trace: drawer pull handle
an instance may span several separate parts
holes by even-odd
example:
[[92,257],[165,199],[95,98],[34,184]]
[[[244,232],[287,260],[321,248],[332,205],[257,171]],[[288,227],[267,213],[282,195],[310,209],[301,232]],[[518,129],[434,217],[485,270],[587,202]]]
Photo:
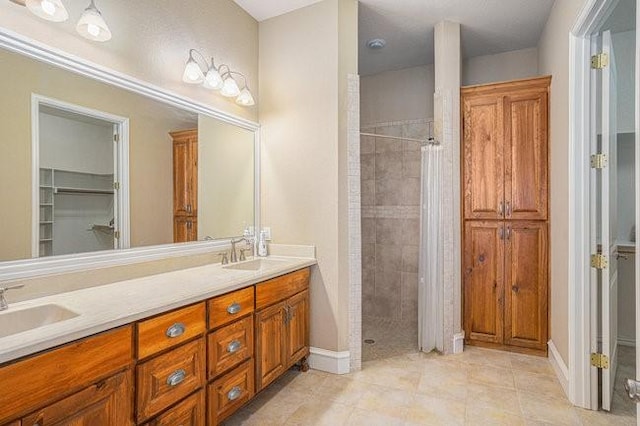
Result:
[[227,347],[227,352],[230,353],[234,353],[238,351],[242,346],[241,342],[238,340],[234,340],[230,342]]
[[228,392],[227,396],[229,401],[233,401],[239,398],[242,394],[242,390],[239,386],[235,386]]
[[228,306],[227,311],[228,313],[232,315],[236,314],[241,311],[241,306],[239,303],[235,302]]
[[178,385],[184,381],[186,377],[186,371],[182,369],[180,369],[169,375],[166,381],[167,385],[174,387]]
[[176,323],[169,327],[166,331],[166,336],[170,338],[175,338],[181,336],[186,330],[186,326],[182,323]]

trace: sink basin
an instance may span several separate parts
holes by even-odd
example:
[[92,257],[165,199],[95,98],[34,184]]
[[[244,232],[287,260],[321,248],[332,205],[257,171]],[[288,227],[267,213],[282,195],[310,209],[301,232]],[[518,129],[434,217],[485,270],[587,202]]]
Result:
[[246,261],[235,264],[226,265],[222,268],[226,269],[237,270],[253,271],[257,271],[279,266],[286,262],[270,259],[255,259]]
[[0,338],[37,328],[76,317],[78,314],[60,306],[53,304],[49,304],[23,309],[12,309],[11,305],[7,311],[0,312]]

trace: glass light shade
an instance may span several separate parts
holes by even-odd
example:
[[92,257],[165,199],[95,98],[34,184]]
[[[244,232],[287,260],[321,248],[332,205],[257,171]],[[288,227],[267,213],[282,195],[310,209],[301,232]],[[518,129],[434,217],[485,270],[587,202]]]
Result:
[[224,84],[223,80],[218,71],[212,65],[207,72],[204,83],[204,87],[214,90],[219,90],[223,88]]
[[77,24],[76,29],[78,33],[89,40],[103,42],[110,40],[112,36],[111,32],[108,27],[100,12],[92,2],[88,8],[83,13]]
[[226,97],[235,97],[240,94],[240,90],[236,81],[230,75],[224,80],[224,84],[221,90],[221,94]]
[[251,93],[247,87],[245,87],[240,93],[236,99],[236,103],[237,103],[244,106],[251,106],[255,105],[255,101]]
[[26,7],[35,15],[43,19],[54,22],[62,22],[67,20],[69,16],[66,9],[60,0],[26,0]]
[[201,84],[204,80],[204,76],[200,67],[195,61],[191,56],[185,67],[182,80],[186,83],[191,84]]

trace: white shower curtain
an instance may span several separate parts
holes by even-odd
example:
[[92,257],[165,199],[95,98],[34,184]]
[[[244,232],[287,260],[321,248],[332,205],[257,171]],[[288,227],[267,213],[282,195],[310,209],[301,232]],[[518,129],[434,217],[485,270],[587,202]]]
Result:
[[421,351],[428,352],[435,349],[443,350],[443,337],[442,330],[437,330],[434,324],[441,324],[443,317],[441,298],[443,285],[443,233],[440,225],[442,213],[442,174],[443,150],[442,146],[432,144],[422,148],[421,210],[420,216],[419,295],[419,346]]

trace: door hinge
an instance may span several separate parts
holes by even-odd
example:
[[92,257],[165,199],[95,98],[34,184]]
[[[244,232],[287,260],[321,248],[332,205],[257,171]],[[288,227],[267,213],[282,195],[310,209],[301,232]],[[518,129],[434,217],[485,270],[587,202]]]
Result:
[[601,254],[593,254],[595,255],[591,255],[590,261],[591,267],[598,269],[604,269],[608,267],[608,261],[607,257]]
[[118,182],[114,182],[113,187],[115,190],[119,190],[120,188],[120,183]]
[[608,54],[604,53],[598,53],[600,54],[593,55],[591,58],[591,68],[594,69],[602,69],[607,67],[609,63],[609,59]]
[[609,367],[609,359],[606,355],[599,353],[592,353],[590,357],[591,363],[591,365],[597,368],[602,369],[608,369]]
[[115,133],[114,136],[114,142],[119,142],[120,138],[119,139],[119,134]]
[[590,164],[591,168],[598,169],[602,169],[608,166],[608,158],[606,154],[597,153],[599,154],[595,154],[591,155],[590,160]]
[[115,239],[119,239],[120,237],[120,232],[118,231],[114,231],[114,237]]

